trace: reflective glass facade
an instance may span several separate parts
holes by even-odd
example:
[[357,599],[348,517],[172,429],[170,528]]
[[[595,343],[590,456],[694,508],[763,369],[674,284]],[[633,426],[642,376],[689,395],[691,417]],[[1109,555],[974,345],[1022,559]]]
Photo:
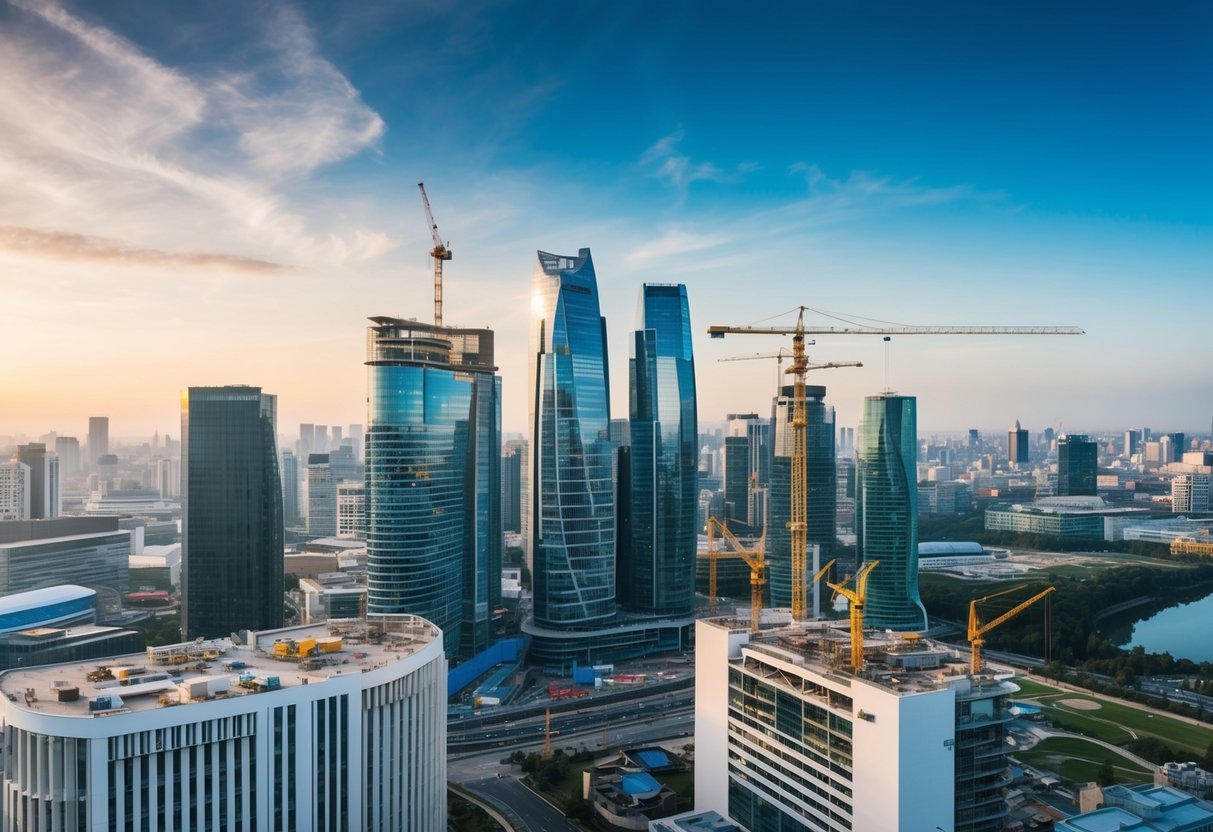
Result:
[[694,576],[697,537],[696,514],[698,494],[697,404],[688,302],[685,285],[644,285],[641,291],[638,328],[634,334],[630,364],[630,519],[631,543],[620,573],[626,577],[620,588],[620,601],[629,609],[659,615],[690,615],[694,608]]
[[880,564],[869,575],[864,624],[871,627],[904,631],[926,629],[926,614],[918,595],[918,547],[916,398],[890,394],[866,397],[857,444],[856,525],[858,552],[863,562],[879,560]]
[[[806,385],[806,539],[809,549],[806,561],[806,586],[814,571],[812,545],[819,546],[818,565],[833,558],[836,529],[837,481],[834,408],[824,403],[825,386]],[[772,606],[790,607],[792,594],[791,536],[788,526],[791,516],[791,502],[793,387],[787,385],[773,403],[774,440],[772,444],[771,479],[769,487],[767,541],[767,559],[769,563],[769,591]],[[819,589],[808,586],[808,592],[811,597]]]
[[182,403],[182,580],[183,584],[182,631],[187,639],[225,636],[241,629],[271,629],[283,626],[283,512],[276,443],[276,397],[262,393],[259,387],[190,387]]
[[600,314],[595,274],[588,247],[574,257],[539,252],[533,279],[529,369],[532,382],[528,484],[531,491],[528,546],[533,570],[535,623],[551,628],[574,628],[609,620],[615,615],[616,518],[609,419],[609,389],[605,321]]
[[500,380],[492,363],[492,333],[484,330],[462,330],[378,317],[368,333],[368,427],[365,434],[366,481],[366,534],[368,554],[368,614],[418,614],[443,628],[449,652],[469,656],[489,646],[492,610],[499,605],[502,540],[500,494]]
[[1058,474],[1057,495],[1062,496],[1097,496],[1097,444],[1085,435],[1072,434],[1060,437],[1057,444],[1058,464]]

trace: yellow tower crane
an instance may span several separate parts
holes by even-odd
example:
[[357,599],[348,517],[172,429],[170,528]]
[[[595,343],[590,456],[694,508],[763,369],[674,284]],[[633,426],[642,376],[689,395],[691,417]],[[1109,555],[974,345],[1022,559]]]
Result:
[[430,253],[434,261],[434,322],[436,326],[443,326],[442,307],[443,303],[442,286],[443,262],[452,259],[453,253],[446,244],[442,241],[432,214],[430,204],[422,181],[418,185],[422,198],[428,226],[432,237],[433,247]]
[[970,670],[972,674],[978,674],[982,668],[981,649],[985,642],[984,635],[1022,612],[1035,603],[1055,591],[1055,587],[1050,586],[987,623],[983,624],[979,620],[978,606],[986,601],[1024,589],[1028,585],[1024,584],[971,601],[970,605],[968,627],[968,639],[971,644],[971,655]]
[[[763,593],[766,580],[765,545],[765,534],[755,547],[744,547],[728,528],[724,522],[713,516],[708,519],[707,527],[708,537],[708,549],[705,555],[709,560],[709,608],[711,613],[715,615],[716,593],[716,560],[720,557],[740,557],[750,569],[751,597],[751,631],[756,634],[759,630],[763,600]],[[717,547],[717,531],[732,547],[732,551],[721,552]]]
[[805,327],[804,312],[813,310],[801,305],[795,327],[714,325],[707,328],[711,338],[722,338],[729,334],[793,335],[792,364],[785,372],[794,375],[793,426],[793,449],[790,516],[792,579],[792,612],[794,620],[803,620],[806,610],[805,592],[807,549],[806,404],[805,376],[811,367],[804,350],[806,335],[1080,335],[1084,332],[1076,327],[1017,327],[967,326]]
[[864,564],[853,577],[855,584],[854,589],[846,588],[845,582],[837,584],[826,581],[827,585],[836,592],[849,600],[849,609],[851,652],[850,666],[856,673],[862,668],[864,653],[863,628],[864,606],[866,600],[868,579],[871,571],[879,565],[879,560],[874,560]]

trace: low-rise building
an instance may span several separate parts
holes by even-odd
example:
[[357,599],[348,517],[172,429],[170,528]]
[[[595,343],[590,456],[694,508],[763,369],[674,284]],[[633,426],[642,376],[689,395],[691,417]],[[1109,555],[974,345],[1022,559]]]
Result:
[[66,584],[108,589],[120,595],[125,593],[128,583],[128,561],[132,548],[132,532],[119,528],[119,517],[60,517],[52,519],[0,522],[0,595]]
[[1043,498],[1029,504],[1003,504],[990,507],[985,511],[985,529],[990,530],[1037,534],[1061,538],[1106,539],[1105,518],[1138,519],[1151,516],[1149,510],[1144,508],[1112,506],[1098,496],[1056,496]]
[[1116,832],[1120,830],[1131,830],[1135,832],[1207,832],[1213,828],[1213,804],[1169,786],[1148,786],[1128,787],[1117,785],[1103,788],[1103,807],[1058,821],[1054,826],[1055,832]]
[[1158,786],[1171,786],[1206,800],[1213,795],[1213,773],[1205,770],[1193,762],[1166,762],[1154,773],[1154,784]]

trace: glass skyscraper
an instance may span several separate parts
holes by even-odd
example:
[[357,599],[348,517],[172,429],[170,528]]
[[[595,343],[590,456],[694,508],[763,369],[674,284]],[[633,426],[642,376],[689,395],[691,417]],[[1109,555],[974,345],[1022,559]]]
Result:
[[696,513],[698,498],[697,404],[688,301],[685,285],[646,284],[642,288],[629,368],[630,392],[630,519],[631,543],[620,572],[626,579],[620,586],[620,599],[626,608],[655,615],[692,615],[694,608],[694,578],[697,538]]
[[926,629],[926,614],[918,593],[918,547],[916,398],[885,393],[866,397],[857,445],[856,524],[858,552],[863,563],[878,560],[880,564],[869,573],[865,610],[865,624],[872,627],[900,631],[913,631]]
[[1062,496],[1095,496],[1097,492],[1097,444],[1089,439],[1087,435],[1072,434],[1063,436],[1057,442],[1058,466],[1058,476],[1057,495]]
[[242,629],[257,630],[279,628],[283,623],[283,505],[276,444],[276,396],[264,394],[258,386],[190,387],[182,402],[182,631],[186,639],[220,637]]
[[530,469],[528,479],[532,494],[529,544],[533,569],[535,623],[548,628],[583,628],[615,617],[616,518],[610,433],[608,363],[604,317],[600,314],[596,279],[589,248],[582,248],[576,258],[540,252],[533,277],[530,370],[534,393],[531,405]]
[[[806,588],[808,597],[817,597],[819,587],[809,587],[808,582],[815,570],[812,547],[818,546],[817,567],[832,559],[836,532],[837,481],[834,408],[823,403],[827,388],[817,385],[806,385],[806,539],[809,549],[806,565]],[[773,402],[773,437],[768,506],[769,522],[767,529],[767,560],[769,564],[769,591],[772,606],[790,607],[792,598],[791,536],[788,524],[791,518],[791,488],[793,437],[793,386],[785,386]]]
[[366,484],[366,535],[368,555],[368,612],[372,614],[417,614],[444,629],[447,653],[470,656],[490,645],[492,611],[499,605],[502,540],[500,489],[500,380],[494,365],[492,331],[452,328],[377,316],[368,334],[368,426],[365,434]]

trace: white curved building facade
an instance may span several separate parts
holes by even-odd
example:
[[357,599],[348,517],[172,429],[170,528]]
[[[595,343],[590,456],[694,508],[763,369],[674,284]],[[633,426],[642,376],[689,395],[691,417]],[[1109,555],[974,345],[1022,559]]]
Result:
[[[0,674],[3,740],[0,764],[0,829],[16,831],[115,830],[403,830],[427,832],[446,828],[445,740],[446,668],[441,631],[422,618],[400,616],[372,622],[388,632],[379,639],[350,622],[258,632],[239,645],[228,639],[161,649],[108,662],[113,679],[100,679],[97,663],[56,665]],[[274,643],[290,639],[294,645],[325,644],[309,659],[274,657]]]

